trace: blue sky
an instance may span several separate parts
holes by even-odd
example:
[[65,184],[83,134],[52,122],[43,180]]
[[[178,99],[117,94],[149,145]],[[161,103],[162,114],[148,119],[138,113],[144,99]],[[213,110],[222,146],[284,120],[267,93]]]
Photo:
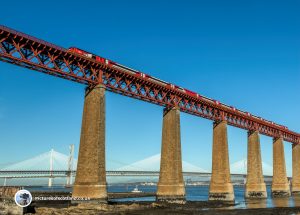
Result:
[[[46,1],[6,1],[1,3],[1,8],[14,8],[1,11],[0,18],[2,24],[64,47],[76,46],[170,82],[273,121],[287,126],[292,130],[300,132],[299,120],[300,62],[300,1],[184,1],[132,1],[51,1],[51,5]],[[75,144],[76,157],[78,151],[84,92],[84,86],[61,79],[0,62],[0,164],[19,161],[52,149],[68,154],[68,144]],[[107,108],[106,147],[107,169],[117,168],[159,153],[161,145],[162,107],[107,92]],[[181,113],[182,156],[184,160],[205,169],[211,170],[212,122],[207,120]],[[228,127],[230,159],[231,163],[244,158],[247,154],[247,146],[246,131]],[[272,138],[262,136],[261,140],[263,161],[272,165]],[[291,145],[285,142],[286,167],[291,170]]]

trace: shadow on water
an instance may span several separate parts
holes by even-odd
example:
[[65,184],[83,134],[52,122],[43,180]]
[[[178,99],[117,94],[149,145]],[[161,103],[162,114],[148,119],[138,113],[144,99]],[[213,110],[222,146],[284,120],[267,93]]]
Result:
[[292,201],[292,206],[295,207],[300,207],[300,196],[293,196]]
[[267,199],[254,199],[256,200],[252,199],[254,200],[245,200],[245,208],[253,209],[258,208],[267,208]]
[[270,199],[272,200],[272,206],[275,207],[294,207],[293,201],[293,197],[284,197],[282,198],[274,198]]

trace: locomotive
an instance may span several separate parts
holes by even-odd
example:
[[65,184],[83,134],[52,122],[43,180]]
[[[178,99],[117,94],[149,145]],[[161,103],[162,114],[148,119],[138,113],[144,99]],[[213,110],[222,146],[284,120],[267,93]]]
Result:
[[107,65],[111,67],[125,72],[150,81],[166,87],[180,92],[192,97],[200,98],[206,101],[214,104],[218,106],[222,106],[227,108],[231,110],[231,111],[238,112],[247,116],[256,118],[260,120],[265,121],[272,124],[283,128],[284,129],[288,129],[287,127],[280,125],[273,123],[275,122],[268,121],[260,117],[258,117],[247,112],[242,111],[231,106],[226,105],[216,100],[211,99],[189,90],[173,84],[164,81],[157,78],[133,69],[112,61],[108,59],[104,58],[75,47],[70,47],[67,51],[81,55]]

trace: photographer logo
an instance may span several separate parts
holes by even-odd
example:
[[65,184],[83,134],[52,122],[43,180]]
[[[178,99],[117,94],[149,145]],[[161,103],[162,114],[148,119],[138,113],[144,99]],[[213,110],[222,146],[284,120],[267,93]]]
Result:
[[27,190],[19,190],[15,195],[15,201],[18,206],[23,207],[27,207],[32,201],[32,197],[31,193]]

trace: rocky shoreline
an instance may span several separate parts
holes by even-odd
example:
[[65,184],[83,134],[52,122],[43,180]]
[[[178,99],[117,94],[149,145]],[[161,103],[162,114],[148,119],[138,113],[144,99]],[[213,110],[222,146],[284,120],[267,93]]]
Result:
[[300,207],[286,208],[267,208],[245,209],[230,209],[235,205],[226,204],[219,202],[187,202],[183,204],[153,203],[147,202],[132,203],[132,202],[117,203],[99,204],[85,204],[71,205],[70,207],[62,208],[36,207],[36,214],[50,215],[79,214],[105,214],[109,215],[116,214],[130,214],[134,215],[143,214],[149,215],[164,214],[200,214],[207,215],[220,214],[237,215],[242,214],[246,215],[251,214],[261,215],[282,214],[300,214]]
[[[17,206],[14,201],[13,198],[15,190],[9,189],[2,189],[0,194],[0,215],[14,214],[17,215],[25,214],[50,215],[74,215],[85,214],[89,215],[106,214],[110,215],[115,214],[130,214],[134,215],[143,214],[149,215],[164,214],[198,214],[211,215],[215,214],[242,215],[254,214],[258,215],[285,214],[295,215],[300,214],[300,207],[284,207],[284,204],[280,205],[280,204],[274,205],[278,207],[269,208],[265,208],[266,204],[260,204],[261,201],[251,206],[248,204],[246,209],[238,209],[241,205],[234,203],[229,203],[214,201],[188,201],[184,203],[150,202],[117,202],[112,198],[119,198],[129,194],[124,193],[110,194],[111,199],[106,203],[98,203],[84,202],[79,204],[77,203],[73,203],[69,200],[67,201],[59,200],[61,201],[33,201],[29,207],[23,209]],[[47,193],[39,192],[34,194],[35,197],[52,196],[70,196],[70,193],[46,192]],[[146,195],[153,195],[149,193]]]
[[2,201],[0,204],[0,215],[14,214],[16,215],[25,214],[32,215],[30,214],[43,215],[76,215],[83,214],[92,215],[103,214],[107,215],[120,214],[124,215],[127,214],[137,215],[142,214],[150,215],[163,214],[181,214],[185,215],[189,214],[210,215],[218,214],[239,215],[248,215],[252,214],[261,215],[269,215],[273,214],[288,215],[300,215],[300,207],[290,207],[266,208],[244,209],[235,209],[236,204],[231,204],[219,202],[210,202],[206,201],[196,202],[186,202],[185,204],[181,204],[158,202],[109,202],[106,204],[84,203],[80,204],[71,204],[71,202],[65,202],[62,204],[54,204],[48,205],[35,202],[29,207],[24,210],[16,205],[13,201]]

